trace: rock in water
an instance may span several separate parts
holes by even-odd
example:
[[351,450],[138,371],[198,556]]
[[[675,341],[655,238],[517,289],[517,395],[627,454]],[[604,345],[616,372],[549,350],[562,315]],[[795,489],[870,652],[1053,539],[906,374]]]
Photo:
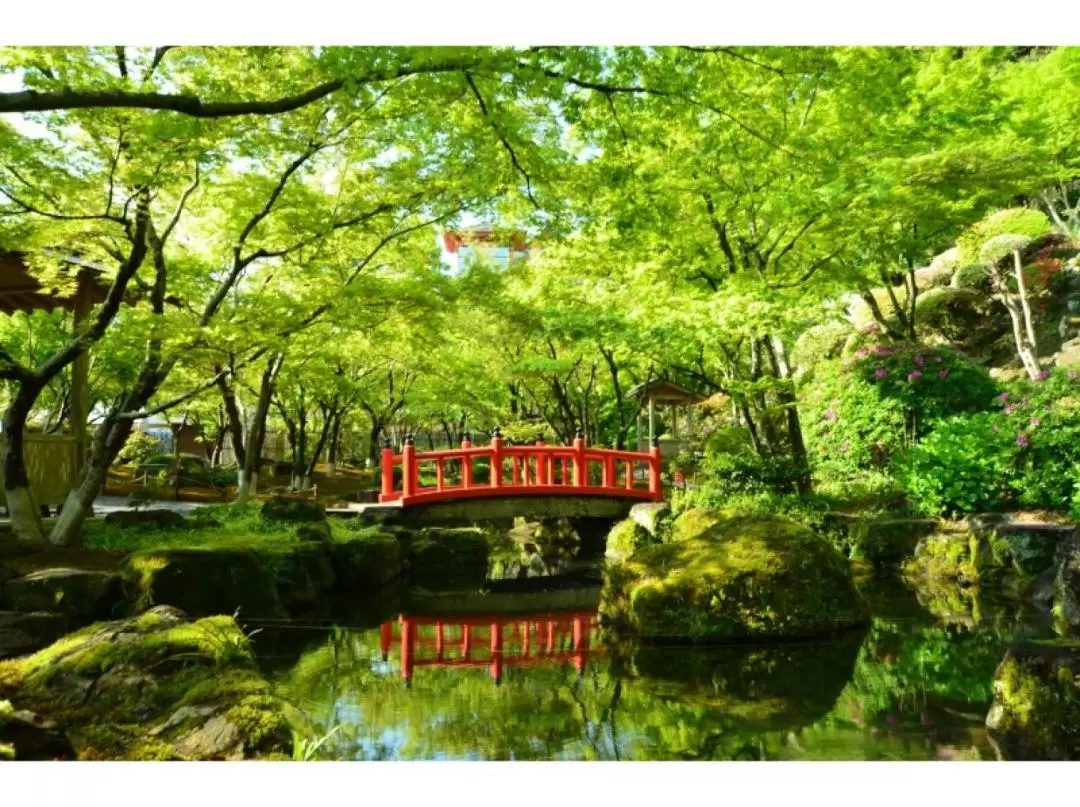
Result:
[[291,498],[283,496],[277,496],[266,501],[263,505],[261,513],[263,519],[271,521],[302,522],[322,522],[326,520],[326,513],[324,505],[320,502],[313,500]]
[[1031,644],[1009,649],[996,672],[994,683],[994,700],[986,720],[986,725],[1003,758],[1018,760],[1080,760],[1080,642],[1065,645]]
[[73,625],[84,625],[97,620],[112,617],[121,603],[122,595],[119,575],[106,572],[76,569],[56,568],[43,570],[6,582],[3,592],[3,604],[10,609],[24,613],[35,612],[57,612],[69,617]]
[[602,609],[622,629],[648,639],[703,641],[736,638],[775,637],[806,637],[831,635],[869,620],[866,605],[855,588],[847,562],[828,542],[800,524],[781,518],[722,516],[692,537],[641,549],[624,561],[611,564],[607,570]]
[[255,756],[282,756],[290,752],[291,732],[281,703],[258,673],[249,642],[231,617],[218,616],[191,622],[176,608],[157,607],[135,618],[91,625],[26,658],[0,663],[0,695],[19,709],[31,709],[66,735],[78,759],[103,760],[248,758]]

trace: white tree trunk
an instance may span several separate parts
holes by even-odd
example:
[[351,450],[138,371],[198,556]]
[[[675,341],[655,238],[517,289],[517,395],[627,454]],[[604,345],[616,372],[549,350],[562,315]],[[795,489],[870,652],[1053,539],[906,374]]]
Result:
[[33,542],[42,541],[44,537],[40,510],[29,487],[18,487],[5,490],[8,511],[13,533],[21,540]]
[[337,476],[336,463],[332,462],[326,463],[326,477],[331,478]]
[[1034,352],[1037,365],[1038,346],[1033,324],[1033,320],[1030,309],[1023,276],[1022,265],[1019,251],[1014,251],[1013,255],[1019,293],[1020,301],[1022,308],[1025,328],[1029,343],[1029,347]]
[[241,475],[240,482],[237,493],[236,503],[242,505],[248,503],[250,496],[257,493],[258,479],[258,472],[252,472],[249,476],[245,475]]

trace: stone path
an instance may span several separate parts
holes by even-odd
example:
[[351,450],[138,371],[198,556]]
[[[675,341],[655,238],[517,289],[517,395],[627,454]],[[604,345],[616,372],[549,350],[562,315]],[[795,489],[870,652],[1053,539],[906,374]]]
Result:
[[[103,495],[97,498],[94,503],[94,517],[101,517],[111,512],[132,509],[127,496]],[[140,509],[169,510],[182,514],[187,514],[207,504],[200,502],[172,501],[154,501],[140,504]],[[10,519],[5,515],[0,517],[0,525],[10,525]]]

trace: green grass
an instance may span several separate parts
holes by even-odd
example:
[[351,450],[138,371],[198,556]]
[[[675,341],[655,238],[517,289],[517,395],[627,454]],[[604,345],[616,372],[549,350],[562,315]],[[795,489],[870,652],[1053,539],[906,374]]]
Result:
[[[295,523],[264,521],[261,517],[261,504],[254,503],[245,505],[229,504],[204,506],[198,509],[189,519],[213,519],[218,524],[202,527],[175,529],[160,529],[148,526],[123,528],[107,524],[102,520],[88,521],[84,527],[83,538],[85,548],[123,552],[149,549],[215,547],[283,548],[297,543]],[[365,530],[331,517],[329,521],[334,539],[344,541],[363,537]]]

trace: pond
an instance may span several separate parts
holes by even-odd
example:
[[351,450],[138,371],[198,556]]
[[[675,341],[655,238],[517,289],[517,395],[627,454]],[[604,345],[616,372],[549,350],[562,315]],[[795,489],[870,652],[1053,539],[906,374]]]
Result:
[[832,641],[700,648],[645,647],[609,636],[598,624],[595,606],[536,607],[545,597],[531,592],[496,596],[487,612],[467,617],[434,611],[395,613],[392,605],[381,618],[333,627],[297,624],[267,626],[253,638],[265,672],[280,694],[298,707],[306,724],[303,755],[313,759],[378,760],[973,760],[997,758],[984,727],[995,669],[1013,640],[1052,634],[1038,616],[988,601],[932,615],[901,583],[873,582],[873,624]]

